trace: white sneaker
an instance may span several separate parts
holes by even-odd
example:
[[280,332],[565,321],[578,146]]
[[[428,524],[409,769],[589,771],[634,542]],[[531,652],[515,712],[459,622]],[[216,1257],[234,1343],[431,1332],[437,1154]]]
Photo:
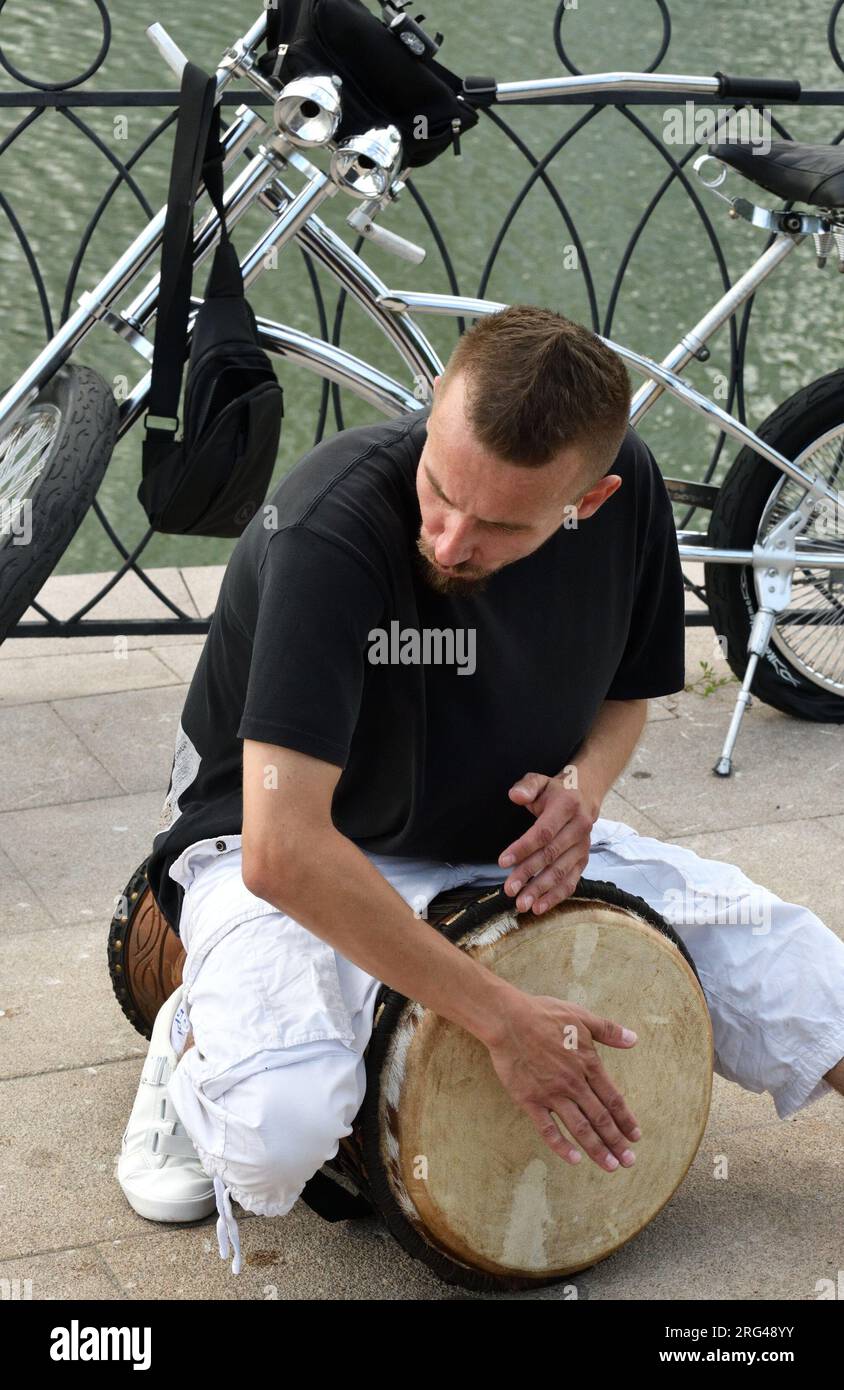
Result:
[[170,1035],[174,1017],[182,1000],[183,988],[181,984],[166,1001],[157,1014],[135,1102],[122,1139],[121,1153],[117,1165],[118,1181],[130,1205],[141,1217],[160,1222],[181,1222],[198,1220],[210,1214],[216,1207],[214,1183],[203,1168],[190,1137],[186,1132],[167,1093],[167,1083],[179,1060],[171,1044]]

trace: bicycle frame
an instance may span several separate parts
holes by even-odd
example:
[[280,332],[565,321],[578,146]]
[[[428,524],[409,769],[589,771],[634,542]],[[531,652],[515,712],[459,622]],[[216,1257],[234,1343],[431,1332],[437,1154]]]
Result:
[[[264,144],[223,194],[227,225],[231,228],[256,200],[270,212],[274,221],[241,262],[246,286],[252,284],[265,266],[268,252],[293,240],[326,269],[378,325],[414,376],[416,392],[337,346],[258,316],[258,329],[267,349],[351,390],[384,413],[396,415],[424,405],[417,392],[422,382],[426,396],[443,363],[412,317],[411,311],[477,317],[506,307],[492,300],[391,290],[317,215],[317,208],[340,189],[299,151],[287,149],[282,156]],[[839,499],[833,489],[779,453],[737,419],[680,379],[679,373],[804,237],[782,234],[659,363],[607,338],[602,340],[647,379],[633,398],[630,419],[636,425],[665,390],[804,487],[810,504]],[[159,277],[156,273],[125,310],[116,314],[111,306],[149,261],[161,243],[167,207],[158,212],[96,286],[79,297],[79,307],[0,402],[0,429],[11,424],[99,320],[119,334],[149,363],[152,358],[152,341],[144,334],[156,311]],[[497,102],[566,93],[590,94],[638,89],[716,95],[719,85],[714,77],[637,73],[608,73],[497,84]],[[216,73],[218,97],[234,76],[244,76],[266,94],[276,97],[281,89],[256,70],[253,55],[265,37],[266,13],[226,53]],[[759,566],[770,561],[764,545],[750,550],[707,547],[704,533],[679,531],[678,544],[682,559]],[[251,139],[269,129],[261,116],[243,104],[222,136],[225,170],[243,153]],[[776,565],[844,569],[844,553],[797,551],[777,540]],[[149,371],[119,405],[119,436],[141,416],[149,395]],[[213,208],[194,230],[194,262],[199,266],[219,242],[219,218]],[[186,58],[166,37],[157,41],[160,50],[178,74]],[[280,175],[291,166],[308,180],[295,195]]]

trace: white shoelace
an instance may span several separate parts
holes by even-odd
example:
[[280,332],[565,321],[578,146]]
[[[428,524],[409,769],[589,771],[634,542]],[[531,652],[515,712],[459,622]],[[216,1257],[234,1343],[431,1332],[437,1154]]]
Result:
[[[219,1176],[213,1178],[218,1217],[216,1228],[220,1258],[227,1259],[231,1249],[233,1253],[232,1274],[239,1275],[242,1267],[239,1231],[231,1206],[230,1190]],[[160,1121],[154,1128],[159,1132],[155,1136],[150,1132],[147,1143],[157,1152],[188,1153],[187,1144],[192,1152],[194,1147],[177,1118],[176,1123],[165,1128]],[[177,1056],[181,1055],[186,1037],[190,1030],[190,1022],[184,1007],[181,1003],[172,1023],[170,1042]],[[163,1058],[156,1058],[150,1078],[154,1084],[165,1084],[171,1073],[169,1062]],[[175,1116],[175,1112],[167,1099],[168,1103],[160,1118]],[[177,1126],[180,1132],[176,1134]]]
[[230,1190],[219,1176],[214,1176],[214,1187],[219,1217],[216,1228],[220,1258],[225,1260],[229,1254],[229,1239],[234,1252],[232,1263],[232,1273],[236,1275],[241,1271],[241,1252],[238,1226],[231,1207]]

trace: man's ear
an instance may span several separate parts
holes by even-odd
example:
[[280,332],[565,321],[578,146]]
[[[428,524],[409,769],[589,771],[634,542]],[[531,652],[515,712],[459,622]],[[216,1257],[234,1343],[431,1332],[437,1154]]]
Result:
[[603,477],[590,489],[581,496],[575,503],[578,519],[585,519],[595,513],[622,484],[623,479],[620,475],[608,474]]

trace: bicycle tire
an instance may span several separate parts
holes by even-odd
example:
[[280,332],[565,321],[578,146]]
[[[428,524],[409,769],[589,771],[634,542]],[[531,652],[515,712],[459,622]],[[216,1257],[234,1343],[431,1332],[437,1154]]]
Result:
[[[718,493],[708,528],[708,544],[724,548],[751,548],[756,541],[761,520],[773,490],[783,477],[781,470],[746,446],[740,451]],[[844,428],[844,370],[836,370],[802,388],[773,411],[755,433],[789,459],[797,457],[837,424]],[[789,661],[780,649],[771,644],[757,666],[750,693],[780,712],[808,721],[844,723],[844,698],[817,683]],[[709,562],[705,566],[706,597],[715,632],[726,639],[726,660],[736,676],[742,680],[748,663],[747,645],[751,624],[758,605],[752,567]]]
[[48,453],[28,497],[31,534],[27,543],[20,543],[11,528],[0,536],[0,644],[25,612],[72,540],[96,494],[114,448],[118,425],[118,407],[111,387],[100,374],[87,367],[67,363],[60,367],[19,419],[14,429],[44,406],[54,407],[61,417]]

